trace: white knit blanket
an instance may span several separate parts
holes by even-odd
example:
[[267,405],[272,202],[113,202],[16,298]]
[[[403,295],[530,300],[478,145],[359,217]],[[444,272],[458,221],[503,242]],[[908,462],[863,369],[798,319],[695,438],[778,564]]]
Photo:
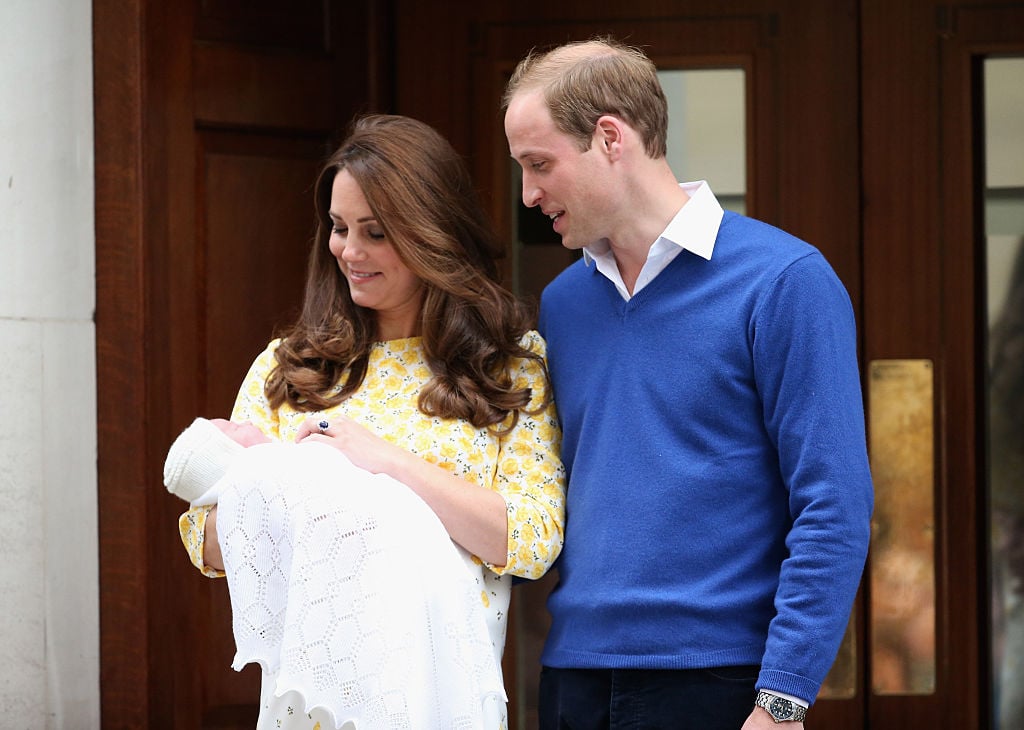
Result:
[[505,700],[500,669],[487,630],[479,588],[473,576],[481,567],[453,543],[433,511],[406,486],[385,475],[373,475],[354,466],[340,451],[322,444],[274,444],[248,447],[219,483],[217,527],[229,586],[237,653],[231,666],[238,671],[249,662],[259,663],[266,674],[277,677],[276,696],[295,690],[305,701],[304,713],[320,706],[330,714],[337,729],[348,721],[358,728],[480,728],[485,697],[496,695]]

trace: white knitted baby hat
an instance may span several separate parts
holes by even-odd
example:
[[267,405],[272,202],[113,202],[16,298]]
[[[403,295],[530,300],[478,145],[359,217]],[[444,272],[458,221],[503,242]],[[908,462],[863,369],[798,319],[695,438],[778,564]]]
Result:
[[245,448],[234,441],[209,420],[199,417],[180,434],[169,449],[164,467],[164,484],[171,493],[193,504],[221,479],[227,471],[234,457]]

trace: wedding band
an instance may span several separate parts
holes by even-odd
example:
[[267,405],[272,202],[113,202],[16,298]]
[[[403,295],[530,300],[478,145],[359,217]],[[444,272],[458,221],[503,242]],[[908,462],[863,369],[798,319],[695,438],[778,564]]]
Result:
[[322,420],[317,424],[321,433],[325,433],[329,428],[329,424],[327,420]]

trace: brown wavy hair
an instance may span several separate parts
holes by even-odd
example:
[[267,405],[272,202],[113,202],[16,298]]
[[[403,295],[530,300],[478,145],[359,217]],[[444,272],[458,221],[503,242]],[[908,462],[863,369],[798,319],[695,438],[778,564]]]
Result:
[[309,257],[303,308],[297,322],[286,332],[276,352],[276,363],[264,386],[272,408],[286,403],[300,411],[322,410],[339,404],[359,388],[366,375],[370,350],[377,338],[376,312],[354,304],[345,278],[328,246],[332,223],[329,214],[334,177],[344,169],[360,187],[373,214],[404,264],[424,283],[425,295],[419,319],[425,357],[433,376],[419,394],[418,407],[426,415],[459,419],[503,433],[511,429],[531,401],[531,389],[514,387],[510,373],[514,359],[537,360],[546,374],[543,358],[520,344],[532,324],[532,312],[498,282],[496,259],[504,253],[483,210],[463,160],[440,134],[424,123],[402,116],[372,115],[357,119],[339,149],[327,160],[314,185],[317,229]]

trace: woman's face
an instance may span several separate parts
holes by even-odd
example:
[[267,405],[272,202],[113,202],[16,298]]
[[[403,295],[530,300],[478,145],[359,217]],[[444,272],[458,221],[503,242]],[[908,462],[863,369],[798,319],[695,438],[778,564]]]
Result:
[[329,240],[329,247],[348,283],[352,299],[359,306],[374,310],[377,318],[378,338],[384,341],[417,335],[424,290],[423,284],[401,260],[371,210],[359,185],[345,169],[334,177],[329,215],[333,225]]

